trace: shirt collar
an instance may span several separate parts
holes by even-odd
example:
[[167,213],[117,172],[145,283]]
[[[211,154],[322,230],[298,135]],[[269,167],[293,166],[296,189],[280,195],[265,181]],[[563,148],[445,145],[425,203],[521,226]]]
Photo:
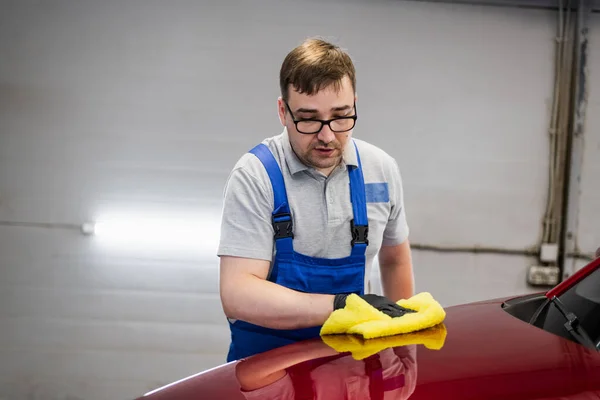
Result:
[[[289,171],[291,175],[295,175],[297,173],[311,169],[311,168],[305,165],[296,155],[291,146],[289,139],[289,135],[286,128],[284,127],[282,134],[284,154]],[[358,166],[358,161],[355,146],[354,148],[353,140],[348,140],[342,154],[342,164],[345,166]]]

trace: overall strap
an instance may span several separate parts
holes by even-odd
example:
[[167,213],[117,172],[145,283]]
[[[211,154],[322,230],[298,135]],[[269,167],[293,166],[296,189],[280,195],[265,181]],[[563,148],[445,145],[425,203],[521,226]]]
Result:
[[[293,252],[293,223],[290,210],[283,176],[280,168],[272,153],[266,145],[261,143],[250,150],[262,163],[266,170],[270,179],[274,195],[274,209],[271,220],[274,231],[274,237],[277,255],[282,256],[291,255]],[[270,275],[273,282],[277,277],[277,268],[276,263],[273,263],[273,268]]]
[[383,369],[379,354],[375,354],[363,360],[365,365],[365,373],[369,378],[369,391],[371,400],[383,400],[384,396]]
[[365,365],[365,373],[369,378],[369,384],[370,400],[383,400],[384,398],[385,392],[393,391],[405,386],[405,375],[403,374],[390,377],[386,379],[383,378],[383,365],[380,358],[380,354],[377,353],[363,360]]
[[353,166],[349,167],[350,192],[353,211],[353,220],[351,221],[352,245],[352,256],[364,255],[368,244],[368,224],[367,207],[364,180],[359,152],[356,143],[353,141],[356,151],[358,166]]

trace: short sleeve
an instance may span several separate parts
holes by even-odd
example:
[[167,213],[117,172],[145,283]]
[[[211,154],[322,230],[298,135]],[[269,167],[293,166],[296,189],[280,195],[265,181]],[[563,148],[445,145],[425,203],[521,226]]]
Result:
[[391,163],[389,183],[390,189],[390,199],[391,207],[390,216],[384,231],[382,245],[385,246],[394,246],[402,243],[408,238],[409,232],[409,228],[407,222],[404,203],[402,180],[398,165],[394,159],[390,157]]
[[262,176],[258,176],[257,171],[247,167],[248,157],[245,163],[238,163],[231,173],[226,183],[224,197],[221,221],[221,231],[217,256],[233,256],[271,261],[273,254],[273,229],[271,223],[273,204],[271,187],[261,180]]

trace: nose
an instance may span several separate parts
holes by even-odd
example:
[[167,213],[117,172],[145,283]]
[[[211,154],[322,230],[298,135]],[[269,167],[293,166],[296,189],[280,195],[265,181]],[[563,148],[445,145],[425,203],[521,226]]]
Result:
[[335,133],[332,131],[328,125],[323,125],[323,126],[320,132],[318,133],[317,138],[322,142],[327,144],[335,140]]

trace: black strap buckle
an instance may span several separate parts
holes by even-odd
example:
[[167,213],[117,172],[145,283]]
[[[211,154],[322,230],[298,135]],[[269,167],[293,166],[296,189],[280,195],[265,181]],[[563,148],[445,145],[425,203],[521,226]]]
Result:
[[[290,237],[292,238],[294,237],[293,232],[293,223],[292,218],[290,213],[280,213],[278,214],[272,215],[272,223],[274,231],[274,237],[276,240]],[[288,218],[280,222],[275,219],[280,219],[286,217]]]
[[364,244],[369,245],[368,238],[368,225],[354,225],[354,218],[351,222],[352,246],[356,244]]

